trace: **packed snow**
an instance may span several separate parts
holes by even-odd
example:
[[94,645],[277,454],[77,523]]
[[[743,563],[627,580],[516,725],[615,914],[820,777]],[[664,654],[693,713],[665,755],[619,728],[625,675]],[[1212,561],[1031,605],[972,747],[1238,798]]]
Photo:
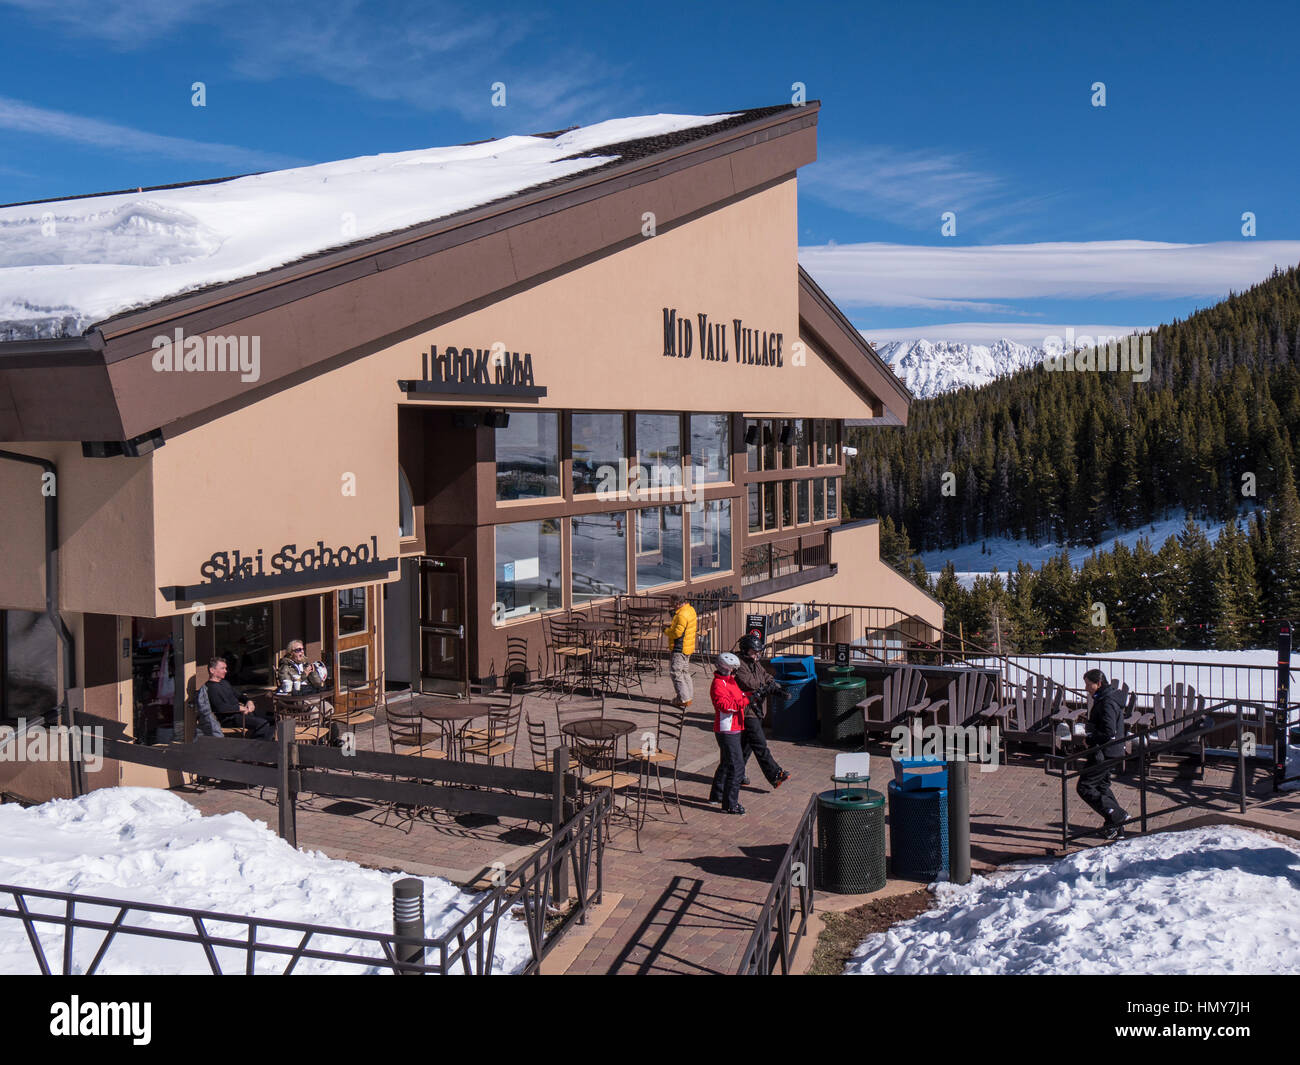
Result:
[[846,974],[1175,974],[1300,972],[1300,850],[1292,840],[1282,841],[1237,827],[1213,827],[1152,835],[1077,853],[1052,864],[1035,865],[993,877],[976,876],[969,885],[936,884],[937,905],[922,915],[866,939],[846,968]]
[[[969,591],[977,577],[988,576],[996,569],[1005,581],[1007,574],[1016,570],[1019,561],[1026,561],[1036,570],[1064,549],[1068,551],[1073,567],[1078,569],[1095,548],[1077,545],[1065,547],[1049,539],[1036,544],[1026,540],[1008,537],[990,537],[950,548],[921,552],[920,556],[928,572],[936,576],[951,560],[959,583]],[[1132,551],[1140,539],[1146,539],[1154,552],[1158,551],[1170,536],[1176,537],[1185,527],[1186,513],[1180,510],[1164,518],[1127,530],[1109,530],[1095,549],[1100,552],[1110,551],[1119,541]],[[1226,525],[1222,522],[1202,521],[1197,523],[1212,545]],[[1249,507],[1237,520],[1240,528],[1250,517]]]
[[618,154],[566,158],[609,145],[723,121],[731,115],[697,116],[662,114],[601,122],[553,137],[515,136],[483,143],[369,156],[239,178],[227,182],[0,208],[0,340],[77,336],[104,318],[209,285],[247,277],[334,247],[427,222],[611,162]]
[[964,387],[982,387],[999,378],[1040,364],[1045,358],[1044,347],[1026,345],[1004,338],[989,344],[975,344],[952,341],[933,341],[922,338],[908,341],[896,340],[881,344],[877,349],[879,355],[905,384],[911,394],[918,399],[928,398]]
[[[407,874],[381,872],[292,847],[264,825],[238,813],[207,817],[176,795],[159,789],[119,787],[94,791],[76,800],[58,800],[27,809],[15,804],[0,805],[0,883],[11,885],[376,932],[392,932],[392,882]],[[210,973],[200,945],[120,935],[97,970],[109,974]],[[476,899],[445,880],[425,877],[426,936],[433,939],[470,909]],[[21,922],[14,919],[0,920],[0,974],[36,973],[38,966]],[[522,921],[507,917],[499,927],[494,971],[517,972],[529,957],[528,933]],[[74,962],[80,972],[91,962],[104,934],[84,929],[74,936]],[[313,940],[312,946],[342,953],[380,955],[380,946],[338,938]],[[373,970],[362,964],[302,960],[295,973],[362,973]],[[134,912],[128,924],[193,932],[187,920]],[[40,933],[47,957],[60,964],[64,935],[56,925],[43,925]],[[217,952],[223,972],[244,972],[246,952],[222,947]],[[286,965],[285,955],[260,955],[257,972],[280,972]],[[215,934],[243,939],[247,926],[211,922],[207,929]],[[300,934],[259,932],[259,941],[297,945]],[[116,909],[78,907],[78,914],[111,921]],[[62,903],[30,900],[35,912],[62,913]],[[13,896],[0,892],[0,905],[14,909]]]

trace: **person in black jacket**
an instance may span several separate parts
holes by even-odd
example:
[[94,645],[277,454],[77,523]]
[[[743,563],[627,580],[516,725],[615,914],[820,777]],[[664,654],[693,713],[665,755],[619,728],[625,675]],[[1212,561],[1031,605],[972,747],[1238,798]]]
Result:
[[226,726],[236,726],[244,729],[248,738],[268,740],[275,738],[275,724],[273,719],[256,710],[254,702],[245,694],[238,694],[226,678],[228,666],[224,657],[213,657],[209,663],[209,679],[205,684],[199,698],[201,725],[206,718],[202,713],[204,702],[220,724]]
[[[736,681],[743,692],[749,695],[752,713],[746,713],[741,741],[742,751],[742,775],[752,752],[765,777],[774,790],[790,779],[790,774],[778,764],[768,748],[762,722],[765,699],[780,687],[774,678],[761,664],[763,644],[755,635],[745,635],[738,643],[740,665],[735,672]],[[743,776],[741,784],[748,784],[748,778]]]
[[[1124,698],[1101,670],[1093,669],[1084,674],[1084,687],[1092,697],[1091,711],[1084,730],[1089,747],[1101,747],[1090,757],[1093,764],[1124,756]],[[1082,800],[1104,818],[1101,834],[1103,839],[1112,840],[1123,837],[1123,825],[1129,816],[1119,805],[1110,787],[1111,767],[1087,769],[1081,773],[1077,785],[1077,793]]]

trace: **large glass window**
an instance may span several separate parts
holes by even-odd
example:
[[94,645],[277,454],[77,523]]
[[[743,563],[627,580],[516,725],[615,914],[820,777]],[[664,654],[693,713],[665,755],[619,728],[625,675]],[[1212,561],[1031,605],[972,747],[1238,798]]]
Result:
[[562,607],[561,528],[558,518],[549,520],[499,525],[495,526],[495,596],[494,621],[507,619]]
[[818,478],[811,482],[812,487],[813,521],[822,521],[826,519],[825,508],[825,489],[826,479]]
[[215,654],[226,659],[228,668],[227,679],[235,685],[272,685],[272,669],[276,659],[273,646],[272,604],[264,603],[248,606],[218,609],[212,616]]
[[636,580],[638,589],[646,589],[683,580],[683,526],[681,505],[641,509],[636,512],[637,533],[636,554]]
[[602,489],[607,493],[617,492],[619,462],[626,457],[624,415],[620,413],[598,413],[574,412],[572,417],[573,494],[590,494]]
[[[760,470],[762,437],[761,421],[749,420],[745,422],[746,430],[747,468],[750,473]],[[754,442],[749,442],[752,436]]]
[[338,600],[339,636],[366,633],[369,628],[367,617],[367,589],[363,587],[339,590],[337,594]]
[[57,703],[57,664],[58,644],[53,627],[46,614],[19,610],[0,610],[0,719],[11,720],[42,715]]
[[730,480],[730,415],[723,413],[690,416],[691,452],[695,480],[700,483],[721,482]]
[[785,481],[780,486],[782,506],[782,525],[786,527],[794,526],[794,485],[792,481]]
[[691,572],[693,578],[729,571],[732,567],[731,500],[699,501],[691,506]]
[[596,599],[627,593],[627,548],[626,544],[627,512],[608,513],[572,517],[572,600],[575,605]]
[[645,489],[679,485],[683,484],[681,431],[680,416],[676,414],[641,414],[635,415],[637,465],[645,469],[648,482],[640,486]]
[[797,508],[797,524],[806,524],[810,521],[809,508],[809,485],[807,480],[795,481]]
[[779,430],[779,424],[770,420],[766,420],[761,423],[762,461],[762,470],[772,470],[777,468],[777,438]]
[[748,487],[748,528],[751,533],[762,531],[762,523],[763,517],[761,503],[761,485],[752,482]]
[[810,422],[812,433],[812,465],[822,465],[825,461],[825,420],[817,419]]
[[798,419],[791,423],[794,430],[794,438],[793,442],[796,466],[803,467],[810,465],[810,454],[812,443],[812,430],[813,422],[808,419]]
[[838,430],[837,423],[833,420],[826,420],[824,424],[825,442],[824,462],[829,465],[838,464],[838,449],[837,438]]
[[780,484],[776,482],[769,482],[762,485],[764,521],[764,526],[768,531],[777,528],[777,492]]
[[829,519],[838,519],[839,515],[838,500],[839,478],[828,478],[826,482],[826,517]]
[[558,414],[551,413],[511,411],[507,428],[494,429],[497,491],[497,500],[509,500],[550,497],[560,495],[560,475]]

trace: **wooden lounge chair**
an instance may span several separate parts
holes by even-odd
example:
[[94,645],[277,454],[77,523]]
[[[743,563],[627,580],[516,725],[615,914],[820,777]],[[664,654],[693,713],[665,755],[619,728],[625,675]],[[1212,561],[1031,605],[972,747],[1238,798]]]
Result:
[[1199,765],[1205,766],[1205,739],[1207,731],[1206,698],[1189,685],[1180,682],[1166,686],[1153,698],[1153,712],[1141,716],[1140,724],[1145,730],[1152,744],[1156,747],[1155,758],[1197,747]]
[[[931,700],[926,697],[927,683],[920,671],[910,667],[903,667],[886,676],[882,693],[870,696],[855,705],[863,714],[864,736],[890,732],[899,725],[909,727],[913,719],[932,707]],[[878,711],[879,716],[873,716],[873,709]]]
[[998,708],[996,696],[996,682],[989,674],[972,670],[961,673],[948,684],[946,698],[931,705],[926,712],[934,712],[936,723],[944,725],[961,726],[991,724],[992,715]]
[[988,719],[1000,724],[1004,741],[1022,743],[1055,749],[1055,727],[1060,721],[1065,689],[1046,677],[1031,677],[1026,684],[1011,686],[1006,696],[1006,701],[988,714]]

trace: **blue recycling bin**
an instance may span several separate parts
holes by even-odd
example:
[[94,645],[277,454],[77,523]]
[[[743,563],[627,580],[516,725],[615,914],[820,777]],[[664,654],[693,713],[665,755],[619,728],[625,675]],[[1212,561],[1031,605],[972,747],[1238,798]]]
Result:
[[[896,779],[888,783],[891,865],[893,876],[930,882],[948,871],[949,847],[946,761],[931,757],[896,759]],[[930,772],[917,772],[927,768]]]
[[771,659],[771,670],[776,680],[785,690],[785,694],[775,693],[770,697],[773,734],[776,739],[795,741],[813,739],[818,732],[816,698],[816,660],[813,656],[779,655]]

